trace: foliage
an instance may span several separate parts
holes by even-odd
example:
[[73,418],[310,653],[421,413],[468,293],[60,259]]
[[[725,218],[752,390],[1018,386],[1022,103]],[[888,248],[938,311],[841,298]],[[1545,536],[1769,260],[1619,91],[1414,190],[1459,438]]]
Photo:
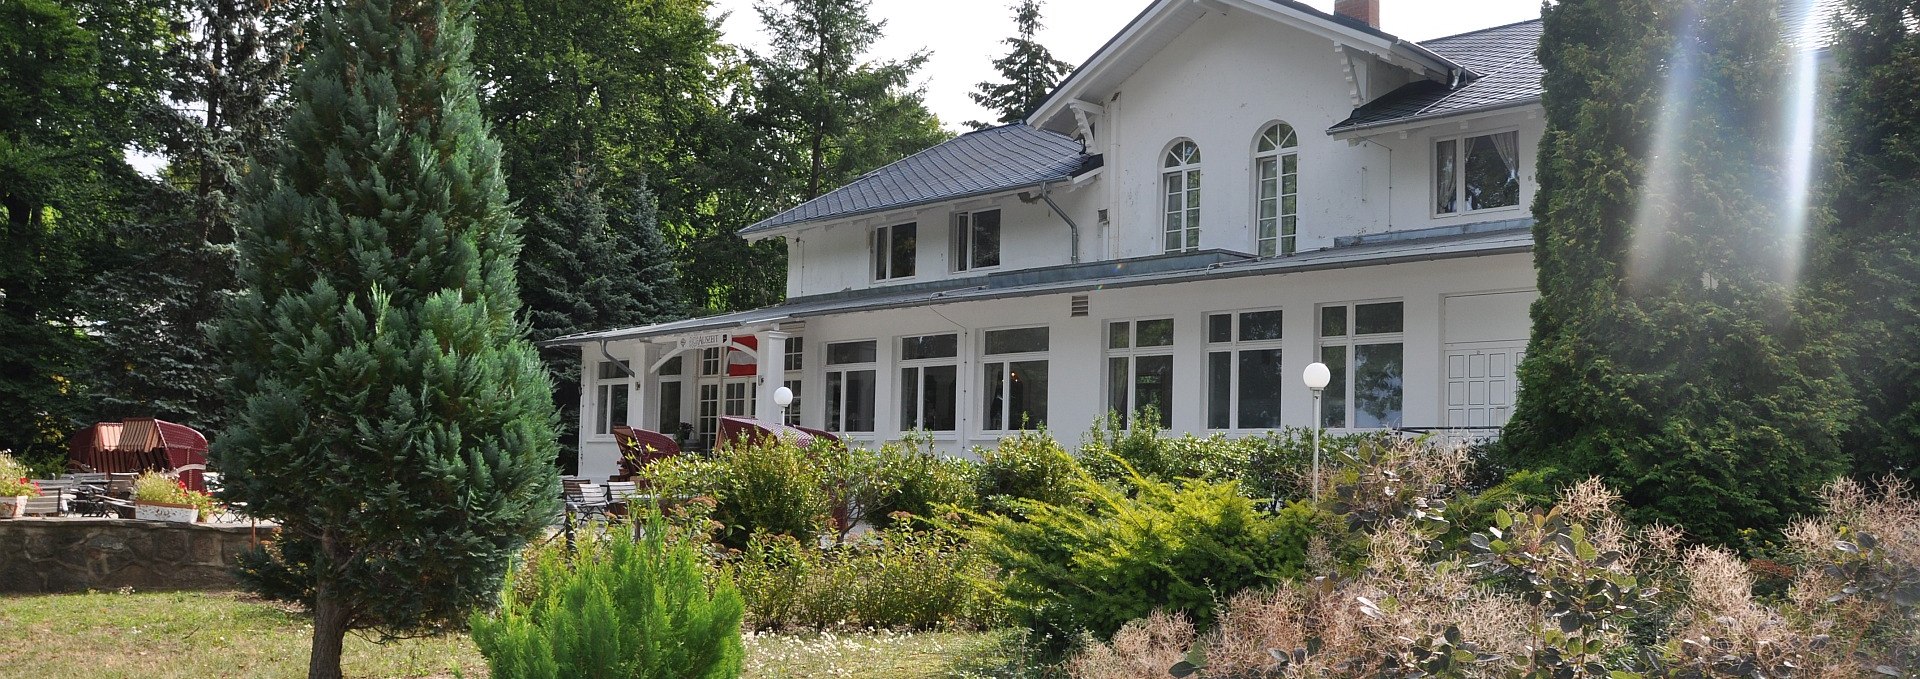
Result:
[[1080,471],[1072,455],[1063,448],[1045,431],[1025,431],[1000,439],[993,448],[978,449],[980,463],[975,485],[976,496],[983,510],[1005,514],[1017,514],[1024,500],[1041,505],[1063,505],[1073,502],[1073,484]]
[[949,508],[972,509],[976,503],[975,486],[979,467],[970,461],[948,457],[931,448],[931,442],[928,438],[910,436],[904,441],[883,445],[873,456],[872,470],[856,488],[852,500],[857,518],[879,529],[913,528],[912,518],[933,519]]
[[268,596],[302,602],[315,611],[311,677],[338,677],[340,640],[349,627],[395,634],[464,623],[470,609],[493,598],[511,555],[552,520],[558,500],[550,386],[516,316],[520,306],[513,274],[517,243],[498,162],[498,148],[486,135],[467,58],[474,32],[465,0],[366,0],[330,12],[291,96],[296,108],[287,125],[288,144],[253,181],[242,217],[240,278],[247,288],[216,328],[221,345],[229,352],[236,403],[230,426],[214,443],[212,458],[226,473],[228,499],[246,502],[250,514],[282,525],[275,549],[254,555],[246,571],[250,585]]
[[750,537],[757,534],[788,535],[805,544],[816,544],[831,531],[836,499],[843,498],[829,480],[851,475],[844,472],[851,454],[845,446],[824,442],[803,448],[788,440],[757,440],[720,447],[709,460],[684,455],[647,464],[643,471],[652,486],[665,496],[708,496],[716,503],[712,518],[722,524],[719,543],[736,549],[747,547]]
[[1000,621],[999,603],[991,587],[992,567],[982,556],[973,551],[952,532],[895,529],[870,532],[848,543],[824,549],[781,535],[758,535],[751,539],[745,551],[723,565],[746,599],[750,626],[758,630],[866,628],[921,629],[964,627],[982,629]]
[[1845,448],[1853,454],[1856,471],[1863,474],[1894,474],[1920,480],[1920,338],[1920,330],[1907,320],[1920,312],[1920,195],[1920,120],[1913,113],[1920,105],[1920,29],[1911,19],[1917,10],[1911,0],[1850,0],[1841,10],[1848,18],[1836,25],[1830,70],[1821,75],[1833,83],[1828,122],[1833,161],[1823,169],[1823,195],[1834,217],[1813,233],[1815,258],[1811,277],[1827,297],[1843,308],[1842,317],[1827,328],[1845,338],[1850,357],[1841,370],[1853,379],[1863,410],[1845,435]]
[[1171,484],[1181,479],[1225,480],[1238,478],[1248,467],[1247,449],[1234,440],[1218,434],[1203,439],[1190,434],[1177,438],[1162,437],[1158,411],[1150,406],[1134,416],[1130,428],[1125,420],[1112,413],[1098,419],[1085,437],[1079,455],[1080,464],[1096,478],[1123,483],[1133,473]]
[[[1036,40],[1040,28],[1041,0],[1023,0],[1013,6],[1016,34],[1000,41],[1011,49],[1006,55],[993,61],[993,67],[1006,82],[983,81],[969,95],[974,102],[999,114],[996,122],[1003,124],[1020,122],[1052,92],[1056,84],[1071,71],[1072,65],[1055,58],[1048,49]],[[966,124],[977,129],[990,126],[973,120]]]
[[1764,0],[1691,0],[1684,2],[1572,0],[1546,6],[1542,43],[1547,130],[1540,149],[1535,235],[1539,290],[1530,348],[1519,370],[1523,395],[1501,443],[1521,466],[1559,469],[1561,482],[1597,475],[1626,496],[1629,516],[1640,523],[1668,522],[1712,543],[1734,544],[1743,528],[1776,535],[1792,516],[1813,510],[1817,488],[1847,465],[1838,435],[1852,408],[1841,381],[1824,308],[1793,292],[1791,213],[1780,197],[1793,195],[1776,141],[1785,138],[1786,88],[1776,80],[1786,68],[1775,3]]
[[1106,639],[1128,621],[1160,608],[1187,614],[1204,624],[1212,620],[1215,599],[1228,593],[1276,582],[1303,573],[1309,539],[1316,534],[1339,531],[1333,516],[1301,504],[1291,505],[1276,516],[1263,515],[1235,484],[1192,481],[1176,486],[1134,473],[1125,489],[1105,485],[1083,473],[1073,484],[1079,501],[1055,505],[1020,499],[1013,504],[1025,521],[1001,515],[970,515],[978,523],[965,534],[1005,572],[1005,591],[1011,616],[1042,641],[1058,648],[1084,632]]
[[29,468],[5,451],[0,451],[0,497],[15,497],[22,496],[39,497],[42,493],[37,483],[31,480]]
[[[697,546],[686,541],[669,541],[667,524],[656,509],[635,526],[636,531],[614,530],[601,539],[581,541],[576,555],[556,546],[534,551],[532,559],[521,568],[529,574],[508,584],[499,613],[472,618],[473,637],[495,677],[550,677],[719,678],[740,676],[743,648],[740,628],[744,607],[739,593],[724,576],[711,583]],[[531,593],[517,591],[524,585]]]
[[198,519],[203,521],[207,519],[215,507],[215,501],[211,494],[189,488],[184,481],[156,472],[148,471],[135,478],[132,496],[135,501],[142,502],[192,506],[198,510]]

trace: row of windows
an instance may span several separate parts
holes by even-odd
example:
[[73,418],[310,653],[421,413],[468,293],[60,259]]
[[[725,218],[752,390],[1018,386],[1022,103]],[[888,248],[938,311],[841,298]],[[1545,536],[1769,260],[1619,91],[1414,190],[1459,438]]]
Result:
[[[1000,232],[1001,222],[999,209],[956,213],[952,219],[952,268],[956,273],[1000,266]],[[876,228],[873,236],[872,251],[873,255],[872,270],[874,280],[881,281],[914,277],[917,269],[918,239],[918,223],[904,223]]]

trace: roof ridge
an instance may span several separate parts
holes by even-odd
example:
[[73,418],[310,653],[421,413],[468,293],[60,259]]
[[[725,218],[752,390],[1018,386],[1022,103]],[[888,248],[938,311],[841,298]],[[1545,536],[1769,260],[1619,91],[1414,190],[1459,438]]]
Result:
[[1536,18],[1513,22],[1506,24],[1472,30],[1456,34],[1431,38],[1425,40],[1417,41],[1417,44],[1425,45],[1432,42],[1454,39],[1492,31],[1515,27],[1525,24],[1542,22],[1543,18],[1537,17]]

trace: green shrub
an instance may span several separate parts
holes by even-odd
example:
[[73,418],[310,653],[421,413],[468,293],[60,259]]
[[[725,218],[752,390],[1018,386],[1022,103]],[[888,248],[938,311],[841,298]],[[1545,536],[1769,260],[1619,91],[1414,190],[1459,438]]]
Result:
[[756,629],[785,629],[987,627],[999,621],[997,594],[985,585],[991,576],[991,564],[967,547],[953,532],[891,530],[872,532],[853,542],[824,549],[800,543],[787,536],[756,536],[727,568],[745,598],[749,624]]
[[[1245,449],[1246,471],[1242,477],[1244,490],[1251,498],[1272,500],[1277,504],[1311,497],[1311,474],[1313,455],[1313,430],[1309,428],[1289,427],[1284,429],[1242,439],[1238,442]],[[1332,435],[1322,430],[1320,443],[1323,474],[1344,464],[1352,457],[1340,453],[1354,451],[1365,445],[1385,444],[1393,435],[1381,432]]]
[[979,449],[980,462],[975,483],[976,493],[982,509],[991,512],[1008,513],[1014,511],[1019,500],[1030,500],[1045,504],[1059,505],[1073,502],[1072,482],[1080,472],[1073,457],[1043,430],[1026,432],[1000,440],[995,447]]
[[665,522],[656,510],[645,517],[641,538],[620,530],[602,540],[583,540],[575,557],[556,547],[533,551],[533,557],[509,582],[498,614],[477,616],[472,621],[472,639],[487,659],[492,677],[507,679],[586,677],[670,679],[736,677],[741,673],[743,602],[732,584],[722,576],[708,585],[710,574],[698,549],[688,542],[669,541]]
[[1097,420],[1086,436],[1079,455],[1080,464],[1097,478],[1124,484],[1132,472],[1151,479],[1171,483],[1183,479],[1222,481],[1240,478],[1248,468],[1247,448],[1235,440],[1219,434],[1203,438],[1190,435],[1175,438],[1163,437],[1158,425],[1159,417],[1155,409],[1147,408],[1132,418],[1133,428],[1127,428],[1118,415],[1111,413]]
[[967,534],[1005,573],[1004,590],[1011,616],[1056,650],[1083,631],[1105,638],[1127,622],[1157,609],[1189,614],[1203,625],[1211,619],[1214,600],[1245,588],[1270,584],[1302,574],[1309,538],[1317,532],[1339,532],[1336,518],[1305,505],[1295,505],[1276,516],[1262,513],[1240,492],[1237,483],[1184,482],[1177,486],[1135,474],[1127,479],[1128,488],[1111,487],[1083,474],[1072,484],[1079,501],[1052,505],[1024,499],[1015,503],[1026,521],[999,515],[974,516],[979,524]]
[[885,445],[874,455],[871,463],[859,465],[868,475],[860,480],[853,501],[861,518],[876,528],[889,529],[906,525],[899,520],[904,514],[932,519],[945,505],[971,510],[976,503],[974,486],[979,467],[971,461],[945,456],[929,448],[930,440],[920,437],[910,437],[904,441]]
[[729,547],[742,548],[755,533],[784,534],[808,543],[817,542],[832,527],[837,486],[832,482],[850,455],[845,447],[834,443],[820,443],[805,448],[788,441],[759,441],[720,448],[709,460],[686,456],[659,461],[646,467],[645,476],[663,496],[709,496],[716,502],[712,518],[722,525],[718,541]]

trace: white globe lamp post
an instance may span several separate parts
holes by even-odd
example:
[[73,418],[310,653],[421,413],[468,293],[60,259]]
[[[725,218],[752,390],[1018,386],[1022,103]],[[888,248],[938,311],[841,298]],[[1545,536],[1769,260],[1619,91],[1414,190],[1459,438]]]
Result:
[[773,401],[780,408],[779,417],[776,424],[784,425],[786,421],[786,410],[792,403],[794,399],[794,393],[790,388],[783,385],[774,390]]
[[1312,391],[1314,404],[1312,490],[1314,499],[1318,501],[1320,494],[1320,430],[1323,423],[1322,410],[1322,392],[1330,382],[1330,370],[1324,363],[1314,362],[1306,367],[1303,374],[1303,382]]

